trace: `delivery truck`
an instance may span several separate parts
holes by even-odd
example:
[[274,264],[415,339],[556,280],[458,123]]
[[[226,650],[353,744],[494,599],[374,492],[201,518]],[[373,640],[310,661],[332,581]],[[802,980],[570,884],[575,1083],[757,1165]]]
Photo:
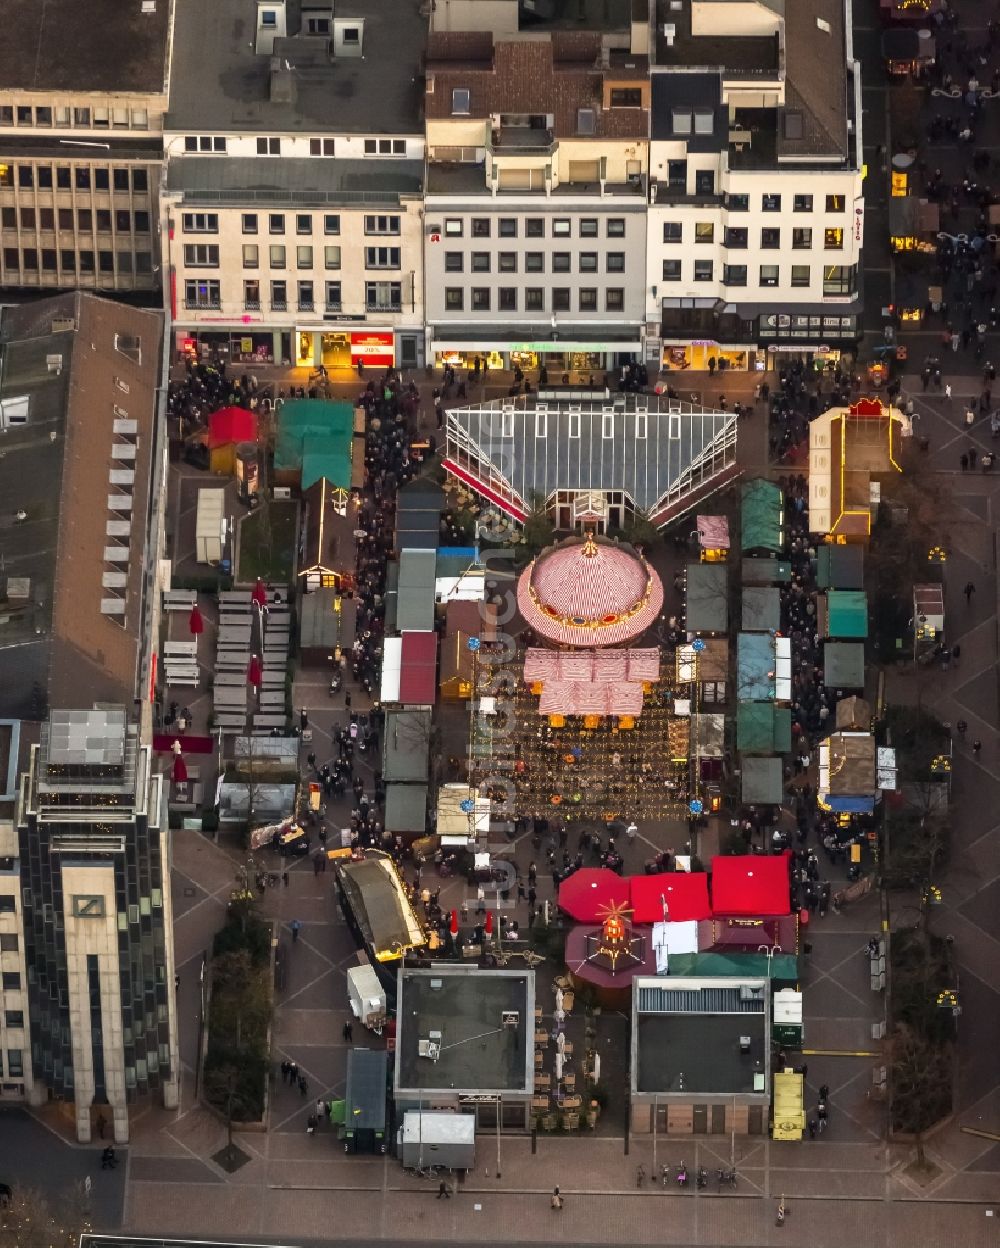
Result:
[[473,1170],[475,1163],[475,1116],[471,1114],[443,1111],[406,1111],[397,1136],[397,1148],[404,1168],[425,1170],[432,1167],[453,1170]]

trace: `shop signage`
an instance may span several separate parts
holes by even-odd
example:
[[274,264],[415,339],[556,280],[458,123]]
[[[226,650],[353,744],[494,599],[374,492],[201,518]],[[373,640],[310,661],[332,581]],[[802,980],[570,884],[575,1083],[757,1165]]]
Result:
[[863,239],[864,215],[864,201],[862,199],[855,202],[854,211],[854,238],[857,243],[862,243]]
[[350,336],[351,356],[351,364],[363,363],[367,365],[392,367],[395,363],[393,330],[386,331],[366,331],[352,332]]
[[459,1103],[468,1105],[481,1104],[495,1104],[499,1102],[501,1098],[497,1095],[485,1094],[459,1094]]

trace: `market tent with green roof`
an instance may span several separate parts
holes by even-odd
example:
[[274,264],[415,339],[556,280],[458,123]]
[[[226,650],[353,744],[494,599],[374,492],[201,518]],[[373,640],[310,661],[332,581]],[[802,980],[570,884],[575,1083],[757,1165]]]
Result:
[[832,638],[843,639],[865,639],[868,635],[868,612],[867,595],[861,590],[831,590],[825,595],[825,635]]
[[730,955],[711,952],[676,954],[669,956],[669,972],[671,976],[761,978],[772,978],[778,980],[796,981],[798,977],[797,956],[786,953],[776,953],[772,955],[741,953]]
[[786,753],[791,751],[791,713],[789,708],[779,707],[769,702],[740,703],[737,708],[737,747],[740,752],[764,754]]
[[766,550],[779,554],[784,549],[784,502],[781,489],[775,484],[763,479],[754,479],[743,484],[741,492],[741,551]]
[[336,488],[349,489],[351,485],[351,457],[354,432],[354,408],[350,402],[313,399],[287,400],[278,412],[275,451],[275,472],[302,472],[301,488],[306,489],[324,476]]
[[742,593],[742,628],[747,631],[762,632],[777,632],[781,626],[780,592],[776,587],[746,586]]

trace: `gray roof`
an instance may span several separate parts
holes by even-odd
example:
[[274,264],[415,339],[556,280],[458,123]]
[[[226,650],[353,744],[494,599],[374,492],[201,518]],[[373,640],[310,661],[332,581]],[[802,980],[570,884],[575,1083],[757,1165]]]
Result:
[[433,628],[434,620],[436,569],[436,549],[404,549],[400,556],[395,608],[395,624],[398,631],[428,631]]
[[[175,32],[167,129],[204,133],[317,131],[331,133],[422,135],[420,66],[426,39],[426,19],[421,14],[420,0],[364,0],[364,4],[336,4],[336,18],[364,16],[363,57],[326,57],[323,37],[300,36],[282,41],[281,56],[291,64],[294,89],[288,102],[270,100],[270,58],[254,51],[256,7],[248,0],[176,0]],[[286,0],[288,34],[296,37],[300,27],[300,0]]]
[[863,689],[865,680],[864,663],[864,644],[860,642],[839,642],[827,641],[824,645],[824,682],[827,687],[833,689]]
[[391,833],[425,833],[427,825],[427,795],[428,789],[426,784],[400,783],[386,784],[384,828]]
[[741,758],[741,799],[744,804],[780,805],[783,795],[783,780],[782,759],[778,757],[745,757]]
[[143,13],[140,0],[85,0],[44,0],[5,0],[3,7],[3,38],[0,42],[0,80],[6,90],[20,88],[36,91],[160,93],[166,86],[170,0],[157,0],[153,13]]
[[775,587],[760,587],[748,586],[742,590],[742,629],[749,631],[765,631],[774,632],[780,629],[781,614],[780,591]]
[[[546,497],[556,490],[624,490],[639,509],[651,512],[672,487],[680,486],[687,471],[720,438],[733,418],[732,414],[650,396],[618,395],[612,400],[585,400],[578,403],[543,403],[523,398],[449,410],[448,415],[448,457],[471,455],[492,463],[527,508],[534,493]],[[613,435],[605,438],[604,415],[611,415]],[[535,436],[543,408],[545,437]],[[637,438],[645,412],[646,436]],[[570,437],[571,427],[579,423],[579,436]],[[503,411],[512,412],[505,430]]]
[[386,1122],[387,1096],[387,1052],[383,1049],[372,1049],[356,1047],[349,1050],[348,1055],[345,1099],[347,1103],[347,1126],[349,1130],[384,1130]]
[[418,161],[367,161],[363,159],[255,158],[182,156],[171,160],[168,166],[167,187],[169,191],[183,193],[185,200],[251,206],[256,201],[262,204],[295,203],[311,204],[398,203],[402,195],[420,195],[423,184],[423,163]]
[[692,563],[687,565],[686,614],[686,624],[689,632],[726,632],[728,627],[728,567],[722,563]]
[[424,783],[427,779],[431,732],[431,711],[424,709],[391,709],[386,712],[383,748],[383,778],[387,785],[392,782]]

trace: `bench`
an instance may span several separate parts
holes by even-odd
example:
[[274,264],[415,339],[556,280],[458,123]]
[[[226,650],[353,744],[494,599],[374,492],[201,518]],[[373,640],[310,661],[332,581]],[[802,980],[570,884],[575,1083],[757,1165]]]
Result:
[[253,720],[253,726],[255,731],[260,730],[269,730],[273,728],[285,728],[288,721],[288,716],[267,712],[254,713]]
[[200,680],[200,675],[197,668],[192,669],[185,668],[181,669],[167,669],[164,675],[166,687],[187,687],[198,688]]
[[269,692],[265,691],[260,694],[259,700],[262,709],[274,711],[278,709],[283,709],[286,705],[286,699],[283,692]]
[[215,687],[242,687],[246,685],[246,677],[245,673],[237,672],[217,672],[214,679]]
[[215,717],[214,727],[216,731],[221,731],[227,734],[241,734],[246,732],[246,721],[245,716],[223,713],[218,713]]
[[190,611],[196,605],[196,592],[192,590],[170,590],[162,592],[162,608],[167,611]]
[[245,675],[249,662],[250,654],[221,655],[216,657],[215,668],[216,672],[241,672]]
[[245,688],[238,689],[222,687],[216,687],[214,691],[213,704],[218,709],[245,710],[247,701]]
[[162,648],[163,656],[165,660],[175,657],[188,657],[194,660],[197,656],[197,641],[166,641]]
[[218,644],[224,644],[227,642],[240,642],[249,643],[251,635],[251,627],[248,625],[240,625],[228,624],[220,627],[218,635]]
[[264,690],[284,690],[285,684],[285,677],[283,673],[269,674],[266,670],[263,674],[260,688]]

